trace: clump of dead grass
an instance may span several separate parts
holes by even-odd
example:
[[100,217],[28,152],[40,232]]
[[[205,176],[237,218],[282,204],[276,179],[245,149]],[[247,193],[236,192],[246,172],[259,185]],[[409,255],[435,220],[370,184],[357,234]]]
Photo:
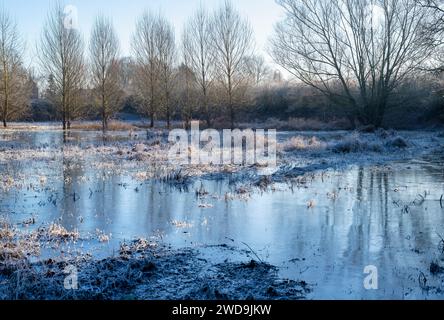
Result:
[[[84,123],[74,123],[71,125],[71,129],[74,130],[97,131],[101,131],[102,129],[102,124],[99,122],[88,122]],[[119,121],[111,121],[108,125],[108,131],[127,131],[136,130],[139,128],[131,124]]]
[[38,256],[40,253],[40,244],[35,233],[30,233],[32,234],[18,232],[14,227],[5,220],[1,218],[0,223],[0,267],[3,265],[12,265],[26,260],[30,256]]
[[296,136],[291,138],[280,145],[280,150],[282,150],[286,152],[290,152],[308,150],[317,150],[321,149],[326,146],[325,145],[324,143],[320,141],[317,137],[311,137],[309,138],[300,136]]
[[49,241],[70,241],[68,240],[74,241],[78,240],[80,236],[78,231],[76,230],[70,232],[64,227],[58,224],[55,223],[51,224],[47,230],[40,230],[43,231],[44,236],[46,236]]

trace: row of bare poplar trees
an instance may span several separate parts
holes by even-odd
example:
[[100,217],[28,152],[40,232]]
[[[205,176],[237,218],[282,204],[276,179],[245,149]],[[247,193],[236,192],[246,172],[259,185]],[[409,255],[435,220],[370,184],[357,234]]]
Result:
[[[444,13],[441,0],[276,0],[285,11],[285,18],[277,24],[270,45],[270,53],[274,60],[302,83],[325,95],[333,103],[347,109],[352,121],[356,119],[361,123],[381,126],[388,108],[400,99],[402,85],[419,78],[431,70],[440,75],[444,70]],[[138,98],[141,113],[150,118],[152,127],[157,116],[164,118],[169,128],[178,109],[187,125],[196,113],[211,127],[215,108],[223,109],[233,128],[239,107],[248,99],[248,89],[260,83],[267,71],[263,58],[254,55],[253,31],[247,20],[240,15],[229,1],[224,1],[220,7],[211,13],[200,7],[187,22],[180,40],[176,41],[173,25],[160,14],[145,13],[138,19],[132,41],[133,56],[132,69],[127,80],[132,94]],[[109,119],[119,110],[124,92],[121,78],[125,74],[119,54],[119,41],[110,19],[101,16],[96,19],[90,38],[88,60],[84,56],[84,43],[78,30],[66,27],[64,10],[59,4],[49,13],[38,48],[40,67],[48,81],[47,87],[51,89],[51,98],[61,114],[64,129],[69,129],[79,107],[85,103],[80,98],[86,89],[93,92],[93,106],[100,114],[103,121],[103,130],[107,129]],[[4,124],[21,110],[24,94],[29,88],[26,72],[21,59],[23,48],[15,23],[4,13],[0,13],[0,116]]]
[[[169,128],[178,104],[181,114],[188,126],[197,111],[210,126],[212,118],[211,108],[218,104],[228,109],[230,122],[234,126],[236,107],[243,102],[248,88],[260,82],[267,71],[263,58],[253,55],[254,42],[252,29],[246,19],[242,18],[229,1],[225,1],[217,11],[209,12],[203,7],[199,8],[186,24],[181,40],[176,42],[174,26],[163,15],[146,12],[136,21],[136,30],[132,40],[133,59],[130,77],[131,91],[138,98],[140,112],[151,119],[151,127],[157,117],[163,116]],[[123,66],[119,48],[119,40],[110,17],[98,16],[95,20],[87,49],[79,31],[66,25],[66,17],[62,4],[57,4],[50,12],[43,28],[41,39],[37,46],[39,65],[42,75],[46,80],[47,96],[56,107],[63,123],[63,129],[70,129],[71,123],[85,103],[82,99],[86,90],[94,92],[90,103],[101,116],[104,132],[108,127],[109,120],[121,109],[125,93],[122,87]],[[18,97],[30,97],[17,87],[15,77],[20,77],[19,68],[24,69],[22,60],[24,47],[15,22],[3,11],[0,17],[0,57],[2,80],[2,107],[1,118],[6,126],[8,121],[14,118],[14,112],[18,115],[29,102]]]

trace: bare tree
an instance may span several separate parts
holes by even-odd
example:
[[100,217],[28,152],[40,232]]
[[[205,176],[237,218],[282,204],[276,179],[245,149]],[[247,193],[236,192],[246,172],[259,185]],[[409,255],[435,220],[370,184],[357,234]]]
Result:
[[361,122],[380,126],[391,98],[396,89],[428,59],[434,45],[434,40],[427,34],[425,25],[429,18],[429,11],[414,0],[277,0],[286,12],[286,19],[277,25],[272,43],[272,54],[276,62],[303,82],[317,89],[335,101],[352,107]]
[[140,97],[142,101],[142,112],[151,118],[151,127],[153,128],[156,115],[158,111],[159,95],[159,87],[158,72],[159,68],[158,63],[158,59],[156,47],[157,18],[152,13],[146,12],[138,21],[136,25],[136,32],[133,37],[132,45],[135,58],[136,67],[134,80],[137,93]]
[[0,116],[4,127],[7,127],[7,122],[15,119],[24,114],[29,105],[31,90],[28,79],[28,75],[22,64],[22,56],[24,49],[23,43],[19,34],[16,22],[12,19],[6,11],[0,8],[0,74],[1,78],[0,87]]
[[201,6],[187,22],[185,26],[182,41],[183,55],[186,66],[194,73],[196,82],[198,83],[201,93],[201,110],[209,128],[211,125],[211,114],[209,106],[209,93],[210,89],[213,84],[215,75],[214,68],[215,57],[212,43],[211,32],[211,20],[209,15],[205,8]]
[[120,70],[120,76],[119,78],[120,82],[120,86],[123,90],[125,96],[129,95],[134,94],[134,77],[136,66],[133,58],[131,57],[124,57],[119,60]]
[[[419,5],[425,8],[430,9],[430,13],[436,14],[435,15],[435,19],[430,21],[432,22],[429,26],[432,30],[432,32],[441,31],[443,31],[444,27],[444,1],[442,0],[416,0]],[[442,40],[441,38],[441,42],[442,44]]]
[[218,78],[223,88],[228,106],[232,128],[234,128],[235,120],[236,99],[243,96],[245,88],[245,75],[243,63],[245,62],[245,57],[249,56],[252,50],[253,44],[253,31],[248,21],[242,18],[229,1],[227,0],[216,12],[213,17],[211,34],[212,36],[212,43],[215,56],[215,64]]
[[191,126],[191,122],[195,105],[194,94],[195,90],[195,84],[197,84],[197,80],[192,68],[192,57],[188,48],[190,42],[188,33],[184,32],[182,35],[182,65],[178,68],[177,83],[176,87],[178,94],[178,100],[181,105],[182,117],[185,123],[185,129],[189,129]]
[[156,23],[156,33],[155,42],[156,46],[159,75],[161,87],[162,100],[167,124],[167,128],[171,128],[172,108],[172,94],[174,83],[174,78],[175,74],[174,65],[176,54],[175,35],[173,26],[162,16],[158,16]]
[[103,16],[101,16],[96,19],[93,29],[90,42],[90,53],[92,77],[92,82],[96,93],[96,97],[99,101],[99,108],[102,119],[102,129],[104,133],[108,128],[109,119],[118,111],[121,105],[122,91],[120,87],[120,83],[119,76],[120,72],[118,56],[119,48],[119,43],[111,21]]
[[188,62],[185,58],[183,64],[178,68],[177,72],[175,89],[176,93],[176,100],[178,103],[178,107],[180,108],[181,114],[185,124],[185,129],[189,129],[191,127],[191,123],[193,116],[194,111],[196,111],[196,107],[198,99],[197,95],[198,89],[195,75],[189,66]]
[[40,46],[38,50],[40,63],[42,69],[47,76],[52,76],[54,86],[56,89],[56,105],[61,112],[62,118],[63,130],[70,129],[71,121],[76,115],[79,108],[77,95],[81,93],[84,79],[84,45],[79,31],[68,26],[65,26],[65,15],[62,6],[58,2],[48,16],[46,23],[43,29]]
[[270,71],[270,70],[265,62],[265,59],[261,56],[257,55],[253,55],[245,58],[245,62],[246,72],[248,73],[256,87],[260,86],[268,75],[269,75]]
[[426,71],[432,72],[436,74],[441,74],[444,70],[444,36],[443,38],[444,30],[444,0],[417,0],[417,4],[429,10],[429,20],[425,23],[428,31],[428,36],[434,37],[436,46],[436,49],[429,64],[425,68]]

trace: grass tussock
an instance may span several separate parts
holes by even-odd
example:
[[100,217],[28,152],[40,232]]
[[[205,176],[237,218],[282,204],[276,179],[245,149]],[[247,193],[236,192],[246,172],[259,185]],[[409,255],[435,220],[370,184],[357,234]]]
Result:
[[76,230],[71,232],[62,226],[58,224],[51,224],[48,229],[43,232],[45,236],[47,236],[48,239],[52,241],[58,241],[69,240],[74,241],[79,239],[79,232]]
[[380,153],[384,150],[382,144],[378,141],[371,141],[363,139],[359,134],[353,134],[343,139],[331,144],[331,150],[335,153],[349,153],[370,152]]
[[307,137],[298,136],[297,137],[293,137],[288,140],[282,144],[280,145],[280,149],[286,152],[290,152],[308,150],[317,150],[322,148],[326,145],[324,143],[320,141],[317,137],[305,138]]
[[386,145],[390,147],[402,149],[408,148],[409,144],[404,138],[397,136],[399,137],[395,137],[389,140]]
[[40,254],[40,245],[37,234],[33,233],[20,233],[10,224],[6,220],[2,219],[0,221],[0,272],[5,267],[12,266],[26,261],[29,256],[36,256]]
[[6,240],[10,240],[14,238],[15,234],[15,232],[10,225],[3,220],[0,220],[0,241]]
[[409,142],[404,138],[393,133],[385,132],[376,132],[375,134],[367,135],[356,133],[354,133],[346,137],[335,142],[330,143],[330,149],[335,153],[362,153],[366,152],[373,153],[382,153],[390,150],[399,149],[405,149],[410,146]]

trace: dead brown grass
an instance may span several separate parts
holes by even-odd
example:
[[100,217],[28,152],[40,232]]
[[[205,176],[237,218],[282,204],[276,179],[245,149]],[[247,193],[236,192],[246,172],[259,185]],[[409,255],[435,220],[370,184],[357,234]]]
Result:
[[[102,129],[102,123],[98,122],[78,122],[80,123],[75,123],[71,125],[71,129],[74,130],[97,131],[101,131]],[[140,128],[136,126],[125,122],[117,121],[111,121],[108,125],[108,130],[111,131],[125,131],[136,130]]]
[[35,234],[18,233],[6,220],[2,219],[0,221],[0,264],[14,264],[18,262],[26,260],[30,256],[32,255],[37,256],[40,252],[40,245],[37,239],[37,235]]
[[286,152],[289,152],[305,150],[315,150],[320,149],[325,147],[325,143],[321,142],[318,138],[314,137],[309,138],[300,136],[296,136],[298,137],[293,137],[278,146],[278,149],[280,149]]

